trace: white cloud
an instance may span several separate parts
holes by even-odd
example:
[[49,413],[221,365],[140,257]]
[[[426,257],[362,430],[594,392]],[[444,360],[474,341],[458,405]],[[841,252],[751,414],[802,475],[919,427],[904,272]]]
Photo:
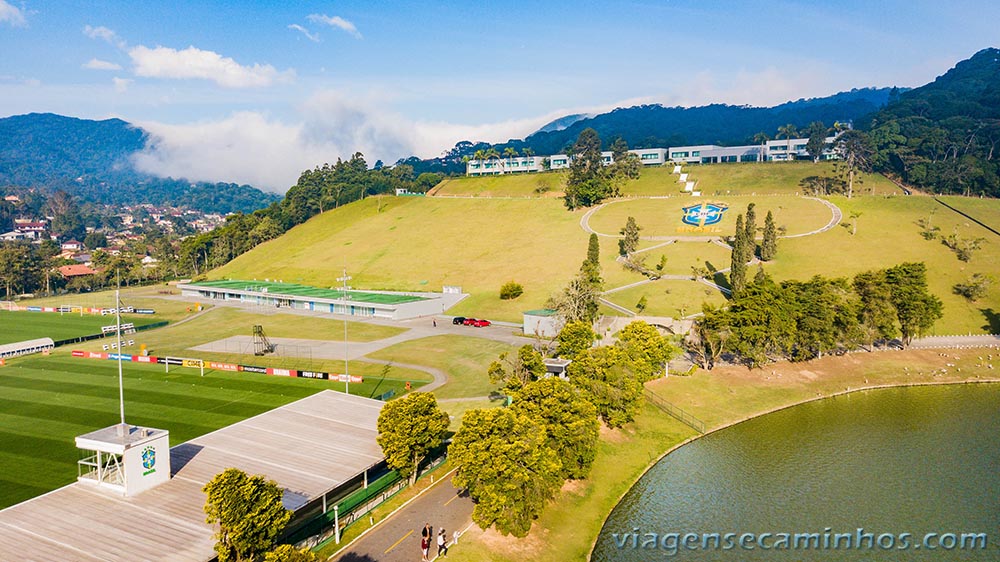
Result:
[[391,163],[406,156],[435,157],[462,139],[497,141],[523,136],[564,113],[560,112],[532,118],[472,126],[441,122],[416,122],[385,110],[377,92],[362,96],[352,96],[336,91],[325,91],[312,96],[298,108],[299,114],[295,122],[283,122],[257,112],[240,112],[224,119],[180,125],[146,122],[136,123],[151,133],[153,141],[147,149],[133,158],[137,168],[153,174],[207,181],[230,181],[250,184],[276,192],[282,193],[295,183],[302,171],[340,158],[348,158],[355,152],[362,151],[370,165],[379,159]]
[[311,21],[324,24],[338,28],[352,35],[358,39],[363,38],[361,34],[353,23],[339,16],[328,16],[324,14],[311,14],[306,18]]
[[27,25],[26,19],[22,10],[10,4],[4,0],[0,0],[0,22],[5,22],[15,27],[23,27]]
[[112,30],[103,26],[94,27],[86,24],[82,32],[91,39],[100,39],[120,49],[125,50],[127,46],[126,42],[122,39]]
[[278,71],[271,65],[261,65],[256,63],[251,66],[241,65],[231,58],[223,56],[212,51],[202,50],[191,46],[184,50],[180,50],[159,46],[152,48],[140,45],[127,50],[134,64],[134,73],[139,76],[161,78],[188,79],[201,79],[213,81],[221,86],[231,88],[244,88],[268,86],[276,82],[291,81],[295,75],[294,70]]
[[313,42],[319,42],[320,40],[318,34],[311,33],[310,31],[303,27],[297,24],[291,24],[287,26],[289,30],[290,29],[298,31],[302,33],[308,39]]
[[89,61],[81,66],[83,68],[97,70],[122,70],[122,67],[116,63],[93,58]]
[[119,93],[123,93],[127,91],[128,87],[134,82],[134,80],[117,77],[113,77],[112,81],[115,91]]

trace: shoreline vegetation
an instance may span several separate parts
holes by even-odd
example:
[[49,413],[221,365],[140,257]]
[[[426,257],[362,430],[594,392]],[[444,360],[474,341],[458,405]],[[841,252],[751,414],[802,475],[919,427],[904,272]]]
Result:
[[525,539],[504,538],[494,530],[483,531],[474,525],[462,547],[452,552],[456,560],[514,561],[527,559],[548,560],[588,560],[608,516],[634,484],[664,456],[701,437],[763,415],[815,401],[865,391],[907,387],[1000,382],[1000,347],[977,348],[891,351],[853,354],[801,363],[783,362],[752,370],[737,366],[721,366],[711,371],[698,370],[693,376],[673,376],[649,382],[645,389],[705,421],[706,433],[700,434],[646,402],[634,422],[617,431],[602,427],[600,447],[591,475],[584,481],[569,481],[555,500],[545,510]]

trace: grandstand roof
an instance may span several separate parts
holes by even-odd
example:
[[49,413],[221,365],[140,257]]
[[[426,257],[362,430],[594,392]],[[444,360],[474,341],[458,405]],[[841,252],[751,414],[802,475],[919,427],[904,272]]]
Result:
[[[263,281],[225,280],[193,282],[187,285],[198,288],[210,288],[261,293],[266,293],[272,296],[279,296],[308,297],[335,300],[344,299],[344,291],[332,288],[328,289],[290,283]],[[349,299],[354,302],[392,305],[427,300],[425,297],[397,293],[348,290],[347,294]]]
[[211,560],[214,556],[213,528],[205,523],[203,486],[218,473],[231,466],[275,480],[285,490],[283,501],[288,509],[297,509],[384,459],[376,440],[376,421],[383,402],[326,390],[171,448],[172,480],[134,497],[125,497],[84,482],[78,482],[0,511],[0,552],[17,553],[20,559],[100,560],[110,561],[153,560]]

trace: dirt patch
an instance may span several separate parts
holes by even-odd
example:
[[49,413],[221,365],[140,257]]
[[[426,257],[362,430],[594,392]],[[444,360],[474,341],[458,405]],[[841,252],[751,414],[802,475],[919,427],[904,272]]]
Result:
[[600,423],[599,428],[599,436],[600,440],[612,443],[620,443],[628,440],[629,437],[625,431],[620,428],[618,429],[614,429],[609,427],[603,423]]
[[546,550],[549,531],[540,527],[536,524],[532,528],[528,536],[520,539],[510,536],[505,537],[492,528],[484,531],[474,525],[470,530],[473,539],[486,546],[488,551],[499,553],[506,559],[515,560],[540,560],[546,558],[542,555]]
[[579,496],[582,495],[588,484],[586,480],[567,480],[560,489],[560,492],[564,494],[570,494]]

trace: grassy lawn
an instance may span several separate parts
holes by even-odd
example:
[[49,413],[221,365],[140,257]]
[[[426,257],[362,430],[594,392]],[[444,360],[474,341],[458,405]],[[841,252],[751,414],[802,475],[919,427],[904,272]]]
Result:
[[[86,314],[82,316],[66,313],[12,311],[0,310],[0,344],[10,343],[39,338],[49,337],[56,341],[80,336],[102,333],[101,326],[115,325],[115,317]],[[147,315],[122,315],[122,323],[133,322],[137,327],[159,321],[155,317]]]
[[475,399],[454,399],[438,402],[441,409],[448,413],[451,418],[451,421],[448,429],[452,432],[457,432],[461,425],[461,419],[465,412],[472,409],[486,409],[504,406],[504,399],[494,400],[487,398],[477,398]]
[[[938,351],[914,351],[853,354],[847,357],[834,357],[803,364],[782,364],[762,370],[750,371],[740,367],[718,368],[708,373],[701,371],[690,377],[671,377],[646,384],[648,389],[706,422],[711,429],[799,402],[843,392],[846,388],[872,387],[884,384],[909,384],[925,382],[975,381],[997,376],[996,371],[977,366],[979,350],[962,350],[959,354],[939,355]],[[592,472],[587,480],[568,484],[534,524],[530,535],[523,539],[501,536],[494,531],[483,532],[475,526],[448,555],[456,561],[586,560],[606,517],[633,483],[665,453],[694,435],[693,431],[646,403],[636,421],[621,430],[604,431]],[[962,368],[961,373],[945,365],[950,362]]]
[[396,363],[415,364],[436,368],[446,372],[450,382],[434,391],[435,396],[439,398],[455,398],[484,397],[497,388],[487,377],[487,368],[503,351],[511,351],[513,347],[499,342],[468,336],[436,336],[403,342],[371,354],[371,358],[386,360]]
[[[990,199],[982,199],[971,197],[947,196],[939,196],[938,198],[946,203],[953,208],[957,209],[996,230],[1000,231],[1000,211],[997,210],[996,200]],[[943,208],[939,212],[944,212],[947,210]]]
[[729,209],[715,226],[719,232],[711,231],[708,235],[731,236],[735,231],[736,214],[745,214],[748,203],[754,202],[758,226],[762,227],[764,218],[769,210],[773,213],[776,225],[787,229],[787,234],[792,235],[813,231],[826,225],[831,220],[831,211],[823,204],[815,200],[792,196],[750,196],[740,195],[708,200],[688,197],[672,197],[668,199],[636,199],[610,203],[593,214],[589,222],[592,229],[599,233],[617,235],[626,223],[627,217],[633,216],[642,229],[639,235],[655,237],[695,235],[704,237],[704,233],[688,233],[680,229],[685,226],[681,221],[683,214],[682,208],[709,201],[727,204]]
[[501,176],[490,176],[446,178],[428,193],[433,196],[497,197],[561,197],[568,173],[563,171],[554,171],[541,173],[508,174]]
[[[73,437],[118,422],[117,366],[115,362],[70,357],[68,350],[48,357],[34,356],[15,359],[0,369],[0,480],[0,507],[8,506],[74,481],[78,456]],[[172,368],[168,375],[162,366],[125,363],[123,371],[126,416],[130,423],[170,430],[173,445],[328,388],[340,389],[341,384],[324,381],[239,373],[212,372],[201,378],[196,369]]]
[[675,318],[701,312],[701,303],[706,302],[716,305],[722,305],[726,300],[725,296],[718,290],[698,282],[681,280],[659,280],[606,295],[604,298],[614,303],[639,313],[635,306],[644,295],[647,300],[647,307],[642,314],[654,316],[667,316]]
[[[578,224],[582,212],[568,213],[558,199],[465,199],[402,197],[385,199],[380,210],[374,199],[353,203],[314,218],[277,239],[261,245],[210,274],[210,278],[279,278],[317,286],[330,286],[341,273],[345,261],[356,288],[440,291],[443,285],[458,285],[471,295],[448,312],[455,314],[519,322],[523,310],[538,308],[574,273],[586,255],[587,237]],[[512,279],[524,285],[525,293],[515,301],[500,301],[499,286]]]

